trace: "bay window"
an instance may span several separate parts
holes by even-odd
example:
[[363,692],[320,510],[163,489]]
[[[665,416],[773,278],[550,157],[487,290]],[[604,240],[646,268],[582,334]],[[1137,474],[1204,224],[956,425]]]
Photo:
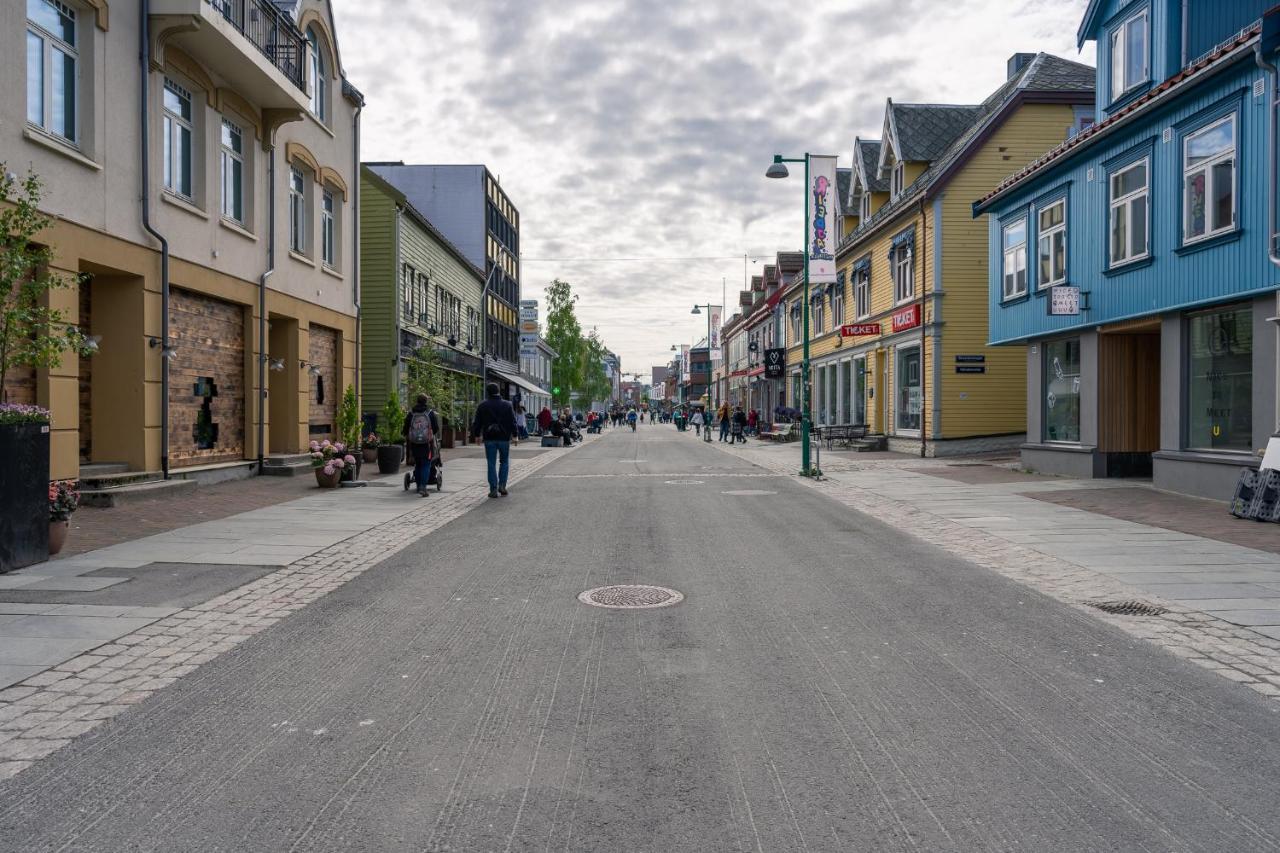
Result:
[[1185,137],[1183,149],[1183,182],[1184,186],[1183,237],[1188,242],[1230,230],[1235,226],[1236,124],[1234,114]]
[[1110,263],[1114,265],[1144,257],[1148,254],[1149,190],[1149,161],[1145,158],[1111,174],[1109,181],[1110,199],[1109,205],[1110,227]]

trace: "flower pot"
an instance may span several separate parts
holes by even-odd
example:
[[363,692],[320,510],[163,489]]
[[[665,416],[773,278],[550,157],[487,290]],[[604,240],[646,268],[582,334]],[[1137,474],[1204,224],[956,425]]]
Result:
[[49,425],[45,423],[23,423],[19,424],[0,424],[0,447],[22,451],[8,454],[6,464],[0,466],[0,573],[44,561],[48,554],[49,514]]
[[49,523],[49,537],[48,552],[50,556],[58,554],[65,545],[69,529],[69,520],[51,520]]
[[385,475],[398,473],[403,460],[404,447],[398,444],[390,444],[377,447],[377,461],[380,473]]
[[364,447],[362,450],[362,458],[365,463],[373,463],[377,461],[378,451],[378,447]]
[[318,467],[314,469],[318,486],[322,488],[336,488],[341,478],[342,472],[338,470],[334,470],[332,474],[325,474],[323,467]]
[[340,472],[341,475],[340,480],[343,482],[351,482],[359,479],[359,474],[363,461],[361,457],[357,457],[354,465],[346,465]]

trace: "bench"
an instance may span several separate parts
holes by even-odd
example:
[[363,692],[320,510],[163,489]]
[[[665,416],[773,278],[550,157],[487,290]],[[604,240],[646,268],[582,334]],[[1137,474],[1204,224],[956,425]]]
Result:
[[758,436],[760,439],[778,442],[784,442],[792,440],[796,437],[795,432],[797,424],[794,422],[772,423],[769,429],[759,431]]
[[839,441],[843,443],[845,447],[849,447],[853,441],[865,438],[867,431],[866,426],[861,424],[837,424],[818,428],[819,440],[826,442],[828,450],[832,449],[833,442]]

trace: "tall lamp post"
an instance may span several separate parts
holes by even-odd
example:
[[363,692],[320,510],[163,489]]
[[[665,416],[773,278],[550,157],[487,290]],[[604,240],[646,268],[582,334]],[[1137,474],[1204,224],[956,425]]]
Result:
[[800,472],[801,476],[816,476],[818,472],[810,467],[810,434],[811,430],[810,407],[810,311],[809,251],[808,240],[809,212],[810,154],[806,152],[802,158],[786,158],[777,154],[765,174],[767,178],[780,179],[789,177],[789,171],[785,163],[804,163],[805,214],[802,244],[804,261],[803,273],[802,338],[802,366],[801,371],[802,393],[801,419],[802,467]]
[[707,369],[706,395],[708,400],[708,407],[711,402],[711,375],[712,359],[711,355],[712,349],[711,345],[712,341],[711,326],[712,304],[695,304],[692,309],[691,314],[697,315],[702,313],[701,309],[705,308],[707,313],[707,328],[708,332],[707,337],[708,350]]

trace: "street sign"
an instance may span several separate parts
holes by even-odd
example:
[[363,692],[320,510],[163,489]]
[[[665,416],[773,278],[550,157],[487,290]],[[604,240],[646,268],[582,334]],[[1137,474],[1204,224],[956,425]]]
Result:
[[958,364],[954,367],[957,374],[985,374],[986,370],[986,365]]
[[849,337],[869,335],[877,335],[881,333],[881,325],[878,323],[862,323],[858,324],[850,324],[842,325],[840,329],[840,337]]
[[519,305],[521,309],[531,308],[536,310],[538,306],[538,300],[520,300]]
[[539,327],[537,321],[521,321],[520,326],[520,331],[523,333],[537,334],[539,331]]
[[955,356],[955,363],[985,363],[985,355],[967,355],[959,354]]
[[1048,303],[1048,313],[1052,316],[1072,316],[1080,314],[1080,290],[1079,286],[1060,285],[1051,287]]
[[783,377],[785,372],[786,358],[786,352],[784,348],[775,348],[764,350],[764,359],[765,377],[771,379],[778,379]]

